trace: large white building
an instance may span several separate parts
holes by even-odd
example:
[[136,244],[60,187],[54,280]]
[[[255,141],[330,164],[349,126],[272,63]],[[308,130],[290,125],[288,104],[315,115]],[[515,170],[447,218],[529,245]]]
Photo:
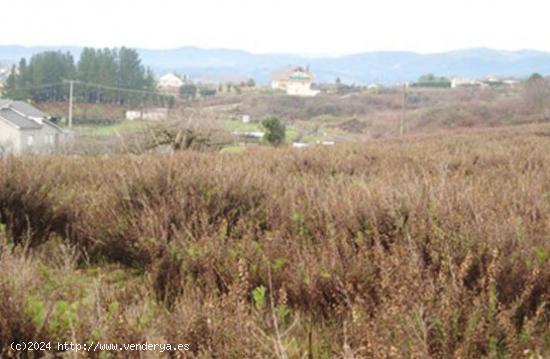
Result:
[[165,91],[170,92],[178,91],[180,87],[184,85],[185,81],[183,79],[176,75],[172,73],[168,73],[159,78],[159,79],[157,83],[157,87],[161,90]]
[[49,116],[32,106],[24,102],[8,100],[0,100],[0,153],[24,154],[25,153],[46,153],[51,152],[59,146],[65,134],[63,130],[52,122]]
[[320,91],[311,89],[311,87],[315,79],[312,73],[308,70],[300,67],[290,68],[284,69],[274,74],[271,85],[273,89],[285,91],[288,95],[295,96],[299,96],[312,97],[317,95]]

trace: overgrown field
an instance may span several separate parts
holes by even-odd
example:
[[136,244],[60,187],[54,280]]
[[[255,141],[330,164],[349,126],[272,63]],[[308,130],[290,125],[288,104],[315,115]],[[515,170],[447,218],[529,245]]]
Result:
[[[12,341],[58,341],[118,343],[191,343],[190,352],[168,354],[172,357],[229,358],[550,358],[550,125],[539,125],[372,142],[363,145],[321,146],[300,150],[256,148],[240,154],[182,152],[172,156],[52,157],[7,158],[0,161],[0,331],[0,358],[15,356],[8,347]],[[86,353],[91,357],[139,357],[139,353]],[[167,353],[141,352],[141,357],[156,358]]]

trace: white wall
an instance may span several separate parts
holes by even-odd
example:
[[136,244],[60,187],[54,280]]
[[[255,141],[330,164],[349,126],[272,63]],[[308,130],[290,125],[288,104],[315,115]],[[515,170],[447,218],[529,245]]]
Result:
[[11,153],[19,153],[20,147],[20,135],[18,130],[12,126],[0,120],[0,152],[5,151]]
[[319,91],[313,90],[311,88],[311,83],[307,82],[290,82],[287,87],[287,94],[289,95],[302,96],[307,96],[311,97],[316,95],[320,92]]
[[[45,123],[41,129],[31,130],[24,130],[20,131],[19,142],[20,144],[18,153],[46,153],[58,147],[62,134],[55,128],[46,124]],[[32,141],[28,140],[32,136]]]
[[272,89],[276,89],[285,90],[287,85],[287,83],[286,81],[278,80],[273,80],[271,84]]
[[142,112],[140,111],[126,111],[126,116],[125,116],[127,120],[134,120],[141,119],[142,117]]

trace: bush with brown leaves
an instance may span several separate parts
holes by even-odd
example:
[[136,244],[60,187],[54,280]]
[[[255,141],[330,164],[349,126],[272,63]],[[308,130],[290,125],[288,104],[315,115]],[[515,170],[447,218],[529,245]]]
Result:
[[0,355],[13,355],[6,344],[14,340],[35,340],[127,342],[189,342],[192,349],[186,357],[244,357],[489,358],[544,357],[550,355],[550,156],[545,125],[398,140],[374,141],[368,144],[309,148],[304,150],[258,148],[241,154],[181,152],[174,155],[118,156],[107,158],[79,157],[11,158],[0,163],[0,213],[3,239],[0,251]]

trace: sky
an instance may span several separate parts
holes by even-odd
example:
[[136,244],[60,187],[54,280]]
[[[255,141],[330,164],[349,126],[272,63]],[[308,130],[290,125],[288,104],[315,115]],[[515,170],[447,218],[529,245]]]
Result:
[[144,48],[165,49],[187,46],[239,49],[255,53],[290,53],[306,55],[330,55],[335,56],[360,52],[398,50],[430,53],[476,47],[487,47],[505,50],[528,49],[550,51],[547,16],[550,11],[550,2],[542,0],[267,0],[12,0],[0,0],[1,8],[10,10],[3,14],[0,26],[0,45],[53,46],[69,45],[103,47],[123,46]]

